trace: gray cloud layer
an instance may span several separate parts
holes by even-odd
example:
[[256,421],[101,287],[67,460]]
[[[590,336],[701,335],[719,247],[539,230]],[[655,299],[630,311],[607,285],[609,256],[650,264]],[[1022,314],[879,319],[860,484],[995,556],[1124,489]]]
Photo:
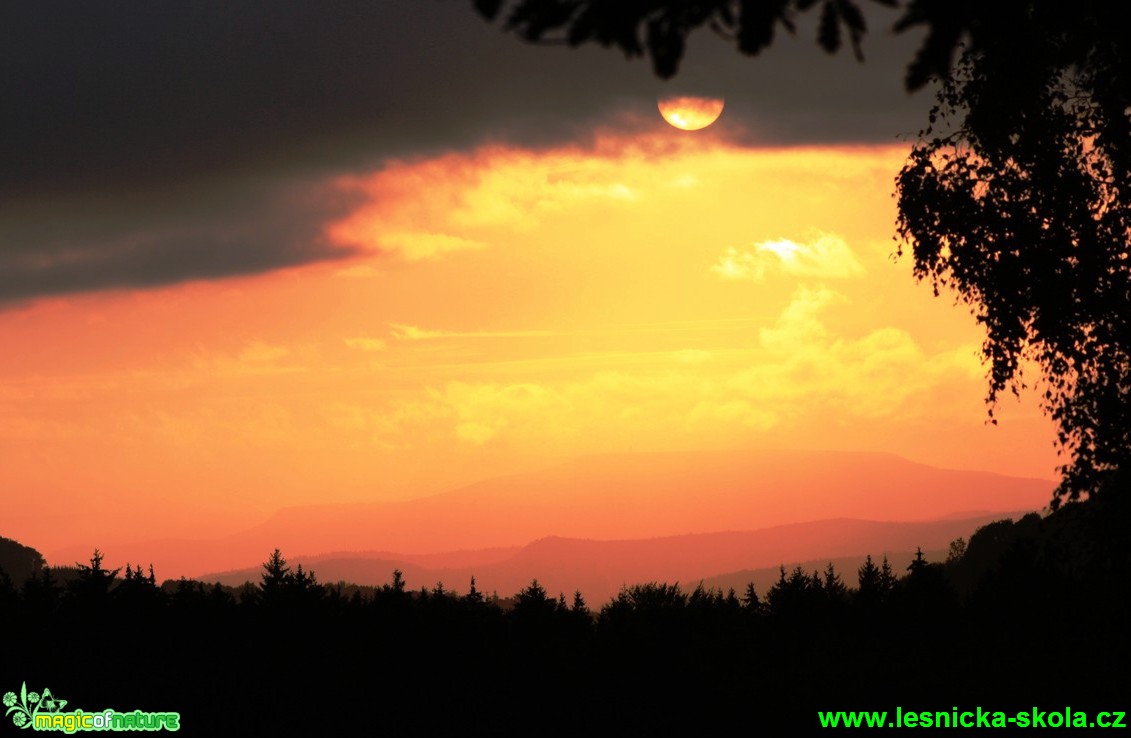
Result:
[[[316,224],[342,203],[293,204],[291,189],[273,182],[315,181],[329,172],[375,165],[383,159],[464,147],[489,138],[536,146],[572,139],[619,110],[652,111],[656,93],[663,88],[643,60],[630,63],[603,49],[532,48],[484,23],[461,0],[279,0],[235,3],[230,0],[114,0],[93,3],[17,0],[0,11],[0,95],[4,108],[0,132],[0,303],[50,294],[244,274],[343,255],[318,240]],[[810,37],[780,40],[763,58],[747,59],[708,34],[693,43],[681,81],[728,97],[728,120],[742,124],[750,141],[764,143],[886,141],[917,128],[929,99],[904,95],[901,74],[915,44],[904,40],[889,44],[876,32],[866,47],[868,62],[860,66],[847,55],[825,58]]]
[[321,224],[346,212],[348,203],[340,194],[299,187],[245,185],[207,190],[203,188],[176,193],[118,196],[109,203],[101,201],[74,204],[60,217],[58,206],[45,203],[0,216],[0,306],[38,297],[101,289],[151,287],[195,279],[205,279],[256,273],[288,266],[347,257],[352,252],[325,240]]

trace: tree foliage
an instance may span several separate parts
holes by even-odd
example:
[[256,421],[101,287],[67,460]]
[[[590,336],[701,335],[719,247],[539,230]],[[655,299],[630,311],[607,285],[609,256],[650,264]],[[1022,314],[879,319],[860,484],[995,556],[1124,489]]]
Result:
[[912,248],[916,277],[957,292],[986,330],[983,352],[990,365],[988,401],[992,407],[1001,391],[1019,392],[1025,385],[1023,370],[1027,362],[1041,368],[1044,407],[1057,424],[1059,445],[1067,458],[1055,504],[1098,492],[1114,471],[1127,462],[1131,441],[1131,163],[1131,65],[1125,34],[1101,15],[1090,16],[1067,6],[1033,3],[1030,14],[999,25],[999,43],[966,50],[954,72],[944,82],[926,128],[899,177],[899,233]]
[[[826,52],[836,53],[847,41],[858,59],[863,59],[863,40],[869,28],[865,14],[857,0],[619,0],[472,0],[477,11],[488,20],[502,19],[503,28],[530,42],[566,44],[575,47],[588,43],[619,49],[628,57],[649,56],[658,77],[669,78],[677,73],[689,34],[706,27],[745,55],[756,55],[771,45],[779,29],[794,34],[800,14],[818,13],[817,42]],[[966,3],[943,3],[936,0],[871,0],[865,5],[880,5],[903,10],[894,27],[897,32],[926,27],[924,40],[914,59],[909,62],[905,83],[910,91],[924,86],[932,76],[944,76],[949,72],[955,51],[964,36],[978,37],[984,16],[995,13],[1005,17],[1024,12],[1025,1],[1015,0],[993,3],[993,10]]]
[[264,603],[273,605],[286,603],[292,605],[308,603],[318,600],[327,594],[326,587],[318,582],[313,571],[305,571],[300,563],[293,571],[277,547],[262,565],[261,581],[257,591],[253,591],[253,595]]
[[114,584],[121,569],[107,569],[102,566],[104,556],[97,548],[93,551],[89,564],[76,563],[78,571],[76,578],[69,583],[70,591],[77,597],[90,600],[106,596]]
[[[934,79],[940,83],[936,103],[898,180],[898,234],[912,253],[915,278],[930,282],[936,291],[952,290],[986,329],[983,354],[988,363],[988,402],[991,421],[999,394],[1024,388],[1023,367],[1035,365],[1041,371],[1044,407],[1057,424],[1059,449],[1066,458],[1052,506],[1103,491],[1131,453],[1131,56],[1120,4],[1100,1],[1012,0],[978,3],[931,0],[874,0],[897,9],[894,31],[923,30],[923,42],[906,67],[906,89],[915,91]],[[649,56],[659,77],[675,75],[689,34],[707,27],[745,54],[755,55],[771,44],[779,28],[792,33],[800,13],[819,12],[818,44],[835,53],[846,37],[859,58],[868,26],[862,7],[853,0],[512,0],[473,0],[480,13],[529,41],[615,47],[630,57]]]
[[260,589],[263,596],[268,597],[275,596],[287,587],[292,579],[291,569],[282,555],[280,549],[275,548],[267,561],[262,564],[263,571],[261,575]]
[[40,571],[45,565],[45,560],[41,553],[35,549],[0,535],[0,567],[12,580],[14,585],[19,586],[31,575]]

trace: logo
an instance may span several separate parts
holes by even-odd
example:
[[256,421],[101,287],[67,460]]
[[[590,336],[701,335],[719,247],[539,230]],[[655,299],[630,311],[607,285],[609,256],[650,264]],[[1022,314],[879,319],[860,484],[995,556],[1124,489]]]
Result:
[[6,709],[5,716],[10,716],[14,725],[22,729],[30,728],[37,731],[55,731],[72,734],[78,731],[154,731],[161,730],[178,731],[180,726],[180,714],[176,712],[147,712],[136,710],[126,712],[109,709],[97,711],[85,711],[80,709],[64,710],[68,702],[54,696],[49,689],[44,689],[42,693],[28,692],[26,682],[21,687],[19,694],[8,692],[3,695],[3,705]]

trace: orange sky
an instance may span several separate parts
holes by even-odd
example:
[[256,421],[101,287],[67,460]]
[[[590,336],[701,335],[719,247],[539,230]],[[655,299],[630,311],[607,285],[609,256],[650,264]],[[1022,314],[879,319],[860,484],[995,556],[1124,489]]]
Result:
[[997,428],[986,425],[984,371],[977,355],[982,336],[966,309],[912,281],[910,259],[893,260],[893,181],[907,147],[740,149],[718,134],[671,131],[635,136],[608,132],[587,146],[541,150],[495,147],[389,164],[374,172],[309,183],[312,198],[331,189],[358,200],[352,216],[322,225],[331,243],[362,248],[362,257],[265,274],[164,288],[49,299],[0,311],[0,482],[6,490],[4,534],[44,550],[81,540],[224,534],[251,525],[281,506],[310,502],[402,499],[587,453],[718,448],[880,449],[939,466],[1053,478],[1056,461],[1052,427],[1032,398],[1002,401]]

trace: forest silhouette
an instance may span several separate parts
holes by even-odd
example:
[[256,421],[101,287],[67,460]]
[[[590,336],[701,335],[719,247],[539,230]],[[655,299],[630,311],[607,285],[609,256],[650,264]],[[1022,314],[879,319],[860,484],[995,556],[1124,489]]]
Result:
[[[1008,712],[1033,709],[1114,710],[1125,708],[1130,598],[1116,596],[1131,569],[1127,531],[1098,500],[1064,506],[1053,514],[993,523],[954,543],[946,562],[928,562],[920,554],[904,572],[870,556],[857,572],[786,570],[765,593],[750,585],[740,592],[651,581],[627,586],[613,599],[592,608],[581,593],[550,593],[536,581],[506,599],[478,590],[473,578],[462,593],[437,585],[410,591],[399,570],[381,587],[320,583],[314,573],[292,565],[277,548],[262,565],[260,579],[237,588],[186,579],[158,582],[153,571],[136,564],[109,570],[98,550],[88,563],[59,569],[40,564],[22,581],[0,575],[0,612],[7,631],[6,659],[28,684],[47,686],[74,706],[177,710],[187,728],[218,734],[353,730],[364,724],[409,733],[454,731],[462,719],[485,727],[544,726],[549,733],[585,729],[669,732],[686,721],[704,731],[729,727],[797,729],[816,725],[816,710],[945,710],[976,706]],[[6,541],[2,564],[11,569],[33,554]]]

